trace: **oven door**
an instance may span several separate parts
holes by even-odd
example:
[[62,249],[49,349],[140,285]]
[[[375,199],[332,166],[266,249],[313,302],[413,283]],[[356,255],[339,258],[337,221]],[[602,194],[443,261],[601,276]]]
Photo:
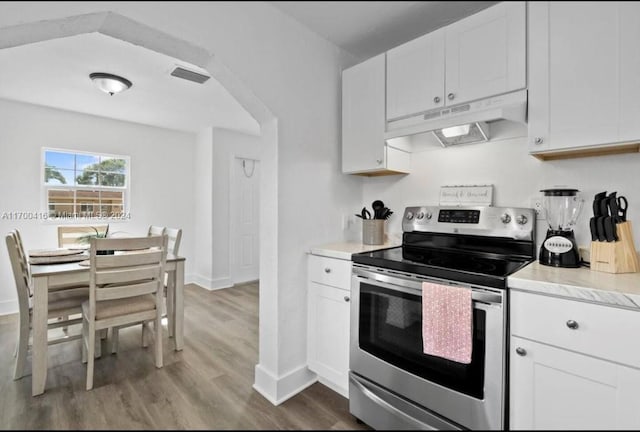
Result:
[[[446,421],[471,429],[504,429],[505,325],[506,310],[504,306],[505,292],[498,289],[455,284],[451,282],[365,266],[354,266],[352,283],[350,368],[353,379],[363,378],[422,407]],[[471,288],[473,303],[473,351],[471,364],[464,364],[424,354],[422,340],[422,292],[421,285],[423,281]]]

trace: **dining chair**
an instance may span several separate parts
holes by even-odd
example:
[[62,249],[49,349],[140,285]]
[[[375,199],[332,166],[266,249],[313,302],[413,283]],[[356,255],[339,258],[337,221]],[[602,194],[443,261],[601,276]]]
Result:
[[[173,333],[174,325],[173,321],[174,313],[173,307],[174,305],[174,301],[173,297],[175,290],[171,289],[174,282],[173,278],[168,278],[168,274],[165,274],[164,285],[164,291],[166,316],[168,316],[169,323],[168,324],[168,331],[169,337],[174,337]],[[178,257],[182,234],[182,229],[178,228],[166,228],[166,232],[168,236],[168,252]]]
[[[29,345],[30,333],[32,329],[33,314],[31,301],[33,293],[27,258],[22,245],[20,234],[13,230],[5,238],[17,292],[19,311],[19,327],[17,345],[15,354],[14,379],[19,379],[24,376]],[[88,287],[76,286],[50,292],[48,298],[48,318],[57,320],[47,324],[48,330],[82,323],[81,318],[68,318],[81,313],[81,304],[88,298],[89,292]],[[80,335],[70,336],[65,333],[65,337],[53,338],[48,340],[49,345],[80,339]],[[99,346],[95,353],[99,356]]]
[[96,231],[102,235],[107,229],[107,225],[85,226],[70,225],[70,226],[57,226],[58,236],[58,248],[73,247],[77,247],[83,244],[82,242],[82,238],[92,234],[95,235]]
[[164,227],[150,225],[148,229],[148,236],[161,236],[165,234],[166,232],[166,228]]
[[[83,328],[82,360],[87,363],[86,390],[93,389],[95,331],[135,323],[142,323],[142,347],[148,346],[148,332],[153,336],[155,348],[155,364],[157,368],[163,367],[162,350],[162,329],[161,325],[163,281],[167,250],[167,235],[159,236],[124,238],[93,238],[90,242],[90,276],[89,299],[82,304]],[[111,255],[103,255],[104,251],[117,251]],[[149,322],[154,322],[153,332],[149,326]]]
[[[179,248],[181,243],[182,229],[169,228],[153,226],[149,226],[148,236],[157,235],[162,235],[166,234],[168,238],[167,252],[177,256],[179,252]],[[169,288],[169,284],[174,284],[173,279],[168,277],[166,272],[163,281],[163,289],[164,307],[165,313],[162,314],[163,318],[168,317],[169,321],[168,330],[169,337],[173,337],[173,330],[174,326],[173,319],[174,314],[173,310],[174,300],[173,301],[174,290]],[[111,328],[111,352],[116,355],[118,348],[119,330],[138,323],[131,323],[126,325],[115,326]]]

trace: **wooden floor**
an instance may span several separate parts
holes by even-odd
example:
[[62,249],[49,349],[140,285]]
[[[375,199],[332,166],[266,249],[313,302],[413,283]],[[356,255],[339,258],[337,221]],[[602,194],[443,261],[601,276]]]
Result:
[[[49,365],[45,395],[31,397],[31,375],[13,381],[13,356],[17,327],[17,315],[0,318],[0,428],[5,429],[322,429],[366,429],[349,414],[347,400],[318,382],[276,408],[252,388],[258,343],[258,285],[254,283],[211,292],[189,284],[185,290],[185,346],[182,352],[174,352],[164,329],[164,367],[156,370],[153,360],[153,347],[140,348],[140,326],[121,329],[118,355],[106,355],[96,360],[93,391],[85,391],[86,366],[81,363],[80,340],[49,347]],[[28,371],[32,367],[28,356]],[[109,348],[104,343],[103,353]]]

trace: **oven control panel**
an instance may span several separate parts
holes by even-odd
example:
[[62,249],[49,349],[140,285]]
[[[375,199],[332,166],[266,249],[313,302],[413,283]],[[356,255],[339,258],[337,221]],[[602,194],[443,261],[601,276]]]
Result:
[[417,231],[424,232],[445,233],[502,237],[525,240],[532,240],[535,234],[535,210],[528,208],[496,207],[449,207],[427,206],[406,207],[402,222],[403,232],[412,232]]
[[480,210],[467,210],[447,209],[443,209],[439,211],[438,218],[438,222],[461,223],[474,224],[478,224],[480,219]]

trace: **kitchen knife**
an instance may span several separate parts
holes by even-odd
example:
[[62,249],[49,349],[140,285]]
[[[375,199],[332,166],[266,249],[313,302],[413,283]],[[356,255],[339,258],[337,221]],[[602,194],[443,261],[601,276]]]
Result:
[[617,233],[617,229],[616,225],[618,217],[618,210],[616,192],[612,192],[606,199],[605,201],[608,207],[610,216],[605,217],[603,224],[605,229],[605,233],[606,239],[609,242],[618,241]]
[[592,241],[596,241],[600,240],[599,238],[599,234],[597,221],[598,217],[602,216],[601,209],[601,202],[606,196],[606,191],[598,193],[594,196],[593,207],[593,216],[590,220],[590,229]]

